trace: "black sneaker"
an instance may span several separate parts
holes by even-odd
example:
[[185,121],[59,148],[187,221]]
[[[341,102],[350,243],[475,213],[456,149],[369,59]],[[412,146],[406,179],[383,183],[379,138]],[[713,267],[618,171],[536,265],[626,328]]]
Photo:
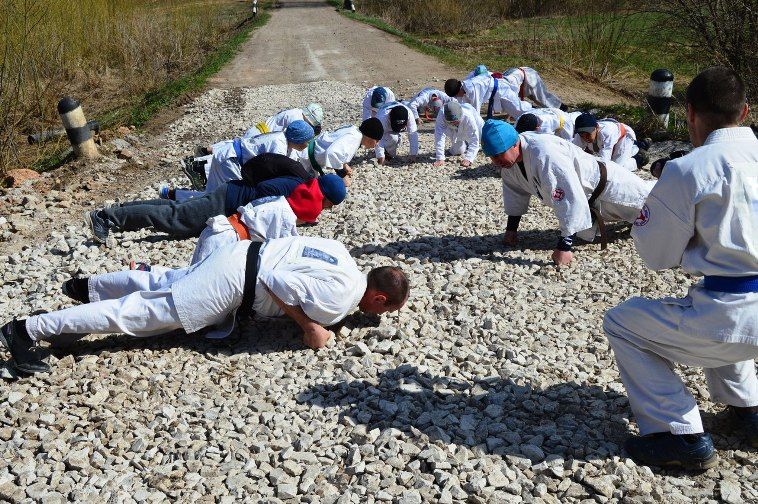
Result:
[[24,373],[29,374],[49,372],[50,366],[41,360],[38,355],[38,348],[35,343],[28,334],[25,327],[25,320],[14,320],[4,325],[0,330],[0,341],[10,353],[12,358],[12,364],[15,370]]
[[668,432],[663,432],[640,436],[633,436],[626,441],[624,447],[628,455],[637,463],[643,465],[665,467],[679,467],[692,470],[704,470],[717,466],[718,456],[714,448],[711,437],[708,433],[675,435]]
[[740,430],[744,433],[749,445],[754,448],[758,448],[758,406],[750,407],[743,407],[729,406],[730,413],[739,425]]
[[84,224],[90,229],[95,240],[100,243],[104,244],[108,247],[112,247],[113,243],[112,235],[110,235],[110,226],[107,220],[100,215],[100,211],[97,210],[93,211],[84,211]]
[[194,151],[195,157],[199,157],[206,156],[211,154],[206,146],[198,146],[200,145],[196,146]]
[[74,300],[84,304],[89,303],[90,301],[88,293],[88,278],[71,278],[63,283],[61,289],[63,294]]
[[649,163],[650,159],[647,150],[640,149],[636,155],[632,156],[635,160],[638,168],[644,166]]
[[569,110],[568,106],[564,103],[561,103],[559,107],[559,111],[560,110],[564,112],[567,112]]
[[193,189],[200,191],[204,190],[207,182],[203,165],[201,170],[198,170],[198,165],[205,163],[195,162],[194,157],[188,156],[180,161],[182,171],[188,178]]

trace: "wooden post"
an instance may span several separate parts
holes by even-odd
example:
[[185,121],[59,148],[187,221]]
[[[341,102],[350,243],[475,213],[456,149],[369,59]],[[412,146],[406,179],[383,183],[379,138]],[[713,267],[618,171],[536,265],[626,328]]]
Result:
[[78,101],[70,97],[65,97],[58,102],[57,109],[69,140],[77,157],[92,158],[97,157],[99,154],[80,104]]

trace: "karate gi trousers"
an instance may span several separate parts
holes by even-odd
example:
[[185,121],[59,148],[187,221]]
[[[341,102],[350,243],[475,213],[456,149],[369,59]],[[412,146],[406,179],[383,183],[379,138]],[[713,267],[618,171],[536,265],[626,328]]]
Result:
[[690,288],[688,296],[684,298],[665,298],[657,300],[634,297],[607,312],[604,327],[641,434],[668,432],[675,434],[702,433],[703,429],[697,403],[674,370],[674,363],[703,368],[712,401],[739,407],[758,406],[758,382],[754,360],[758,355],[758,335],[755,315],[758,311],[758,293],[733,294],[710,291],[698,284]]
[[122,271],[90,277],[88,281],[90,303],[27,318],[26,327],[32,339],[39,341],[71,340],[73,335],[120,333],[141,337],[153,336],[179,329],[191,333],[210,326],[223,326],[222,334],[226,335],[234,325],[234,314],[242,302],[245,282],[246,256],[250,241],[240,241],[209,256],[204,260],[189,267],[175,270],[145,271]]

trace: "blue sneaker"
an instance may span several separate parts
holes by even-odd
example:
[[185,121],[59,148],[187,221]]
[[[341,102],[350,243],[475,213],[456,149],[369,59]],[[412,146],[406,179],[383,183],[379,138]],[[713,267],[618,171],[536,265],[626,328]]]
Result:
[[740,428],[744,433],[749,445],[754,448],[758,448],[758,406],[750,407],[741,407],[729,406],[729,409],[733,417],[737,422]]
[[170,196],[170,187],[167,185],[162,185],[159,190],[159,199],[171,199]]
[[113,239],[111,234],[110,236],[110,226],[106,219],[100,216],[98,210],[93,211],[85,211],[83,216],[85,225],[90,229],[95,240],[100,243],[104,244],[108,247],[113,247]]
[[624,446],[628,455],[637,463],[643,465],[665,467],[679,467],[692,470],[704,470],[717,466],[718,456],[714,448],[711,437],[708,433],[675,435],[668,432],[663,432],[640,436],[629,437]]

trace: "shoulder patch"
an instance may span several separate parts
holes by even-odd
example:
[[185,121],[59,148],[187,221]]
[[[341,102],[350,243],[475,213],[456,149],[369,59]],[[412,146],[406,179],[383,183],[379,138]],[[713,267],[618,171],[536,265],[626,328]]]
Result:
[[323,261],[333,265],[337,265],[339,260],[335,257],[321,250],[306,246],[303,248],[302,257],[306,257]]
[[649,222],[650,218],[650,211],[648,205],[644,204],[637,219],[634,221],[634,225],[639,227],[644,226]]
[[564,199],[565,195],[565,191],[560,188],[556,188],[552,193],[552,199],[555,201],[561,201]]

